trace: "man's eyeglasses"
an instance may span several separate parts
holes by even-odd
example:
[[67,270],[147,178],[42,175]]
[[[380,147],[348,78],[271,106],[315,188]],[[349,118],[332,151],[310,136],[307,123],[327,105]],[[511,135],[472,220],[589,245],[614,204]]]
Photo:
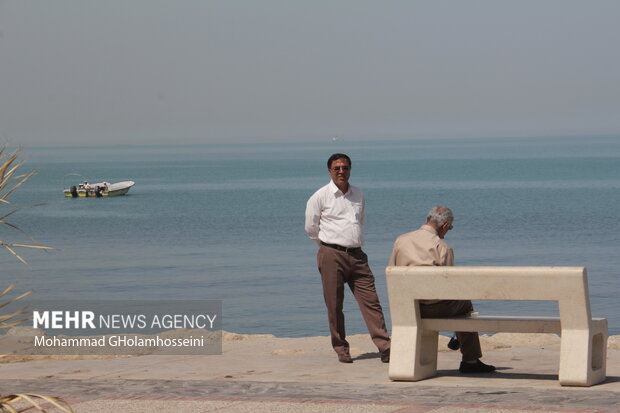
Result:
[[336,166],[338,167],[333,167],[332,170],[337,172],[338,171],[342,170],[343,171],[349,171],[350,169],[350,167],[348,166]]

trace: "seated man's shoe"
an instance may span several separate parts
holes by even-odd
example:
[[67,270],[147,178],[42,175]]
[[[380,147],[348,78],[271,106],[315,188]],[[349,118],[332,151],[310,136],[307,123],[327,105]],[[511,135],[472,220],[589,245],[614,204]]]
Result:
[[348,353],[344,354],[338,354],[338,358],[339,362],[344,363],[353,363],[353,361],[351,357]]
[[455,334],[454,336],[452,336],[447,346],[450,350],[456,350],[460,349],[460,343]]
[[461,362],[459,370],[462,373],[488,373],[492,372],[496,370],[495,366],[485,364],[479,360],[475,360],[477,361],[474,363]]
[[382,351],[380,356],[381,362],[385,363],[389,363],[390,359],[390,350],[389,348],[383,351]]

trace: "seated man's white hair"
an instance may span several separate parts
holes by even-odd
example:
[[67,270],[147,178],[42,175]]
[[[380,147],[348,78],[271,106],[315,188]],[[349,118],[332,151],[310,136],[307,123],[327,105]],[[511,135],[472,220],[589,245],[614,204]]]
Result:
[[429,212],[427,216],[427,222],[431,222],[435,224],[440,227],[446,223],[453,223],[454,217],[452,211],[448,208],[441,206],[434,206]]

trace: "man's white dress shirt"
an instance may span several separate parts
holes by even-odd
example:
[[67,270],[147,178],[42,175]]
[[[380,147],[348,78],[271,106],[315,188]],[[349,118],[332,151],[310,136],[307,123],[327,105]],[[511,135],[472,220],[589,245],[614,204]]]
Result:
[[307,203],[305,217],[305,230],[309,237],[316,240],[351,248],[363,246],[364,196],[360,189],[350,184],[347,192],[343,193],[331,180],[330,183],[316,191],[310,198]]

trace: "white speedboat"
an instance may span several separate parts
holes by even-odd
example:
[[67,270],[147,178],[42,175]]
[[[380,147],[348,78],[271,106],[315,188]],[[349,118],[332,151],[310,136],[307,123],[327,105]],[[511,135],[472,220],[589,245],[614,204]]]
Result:
[[108,197],[125,195],[135,183],[134,181],[125,181],[114,183],[102,182],[90,184],[86,181],[82,183],[63,190],[65,196],[74,198],[83,197]]

